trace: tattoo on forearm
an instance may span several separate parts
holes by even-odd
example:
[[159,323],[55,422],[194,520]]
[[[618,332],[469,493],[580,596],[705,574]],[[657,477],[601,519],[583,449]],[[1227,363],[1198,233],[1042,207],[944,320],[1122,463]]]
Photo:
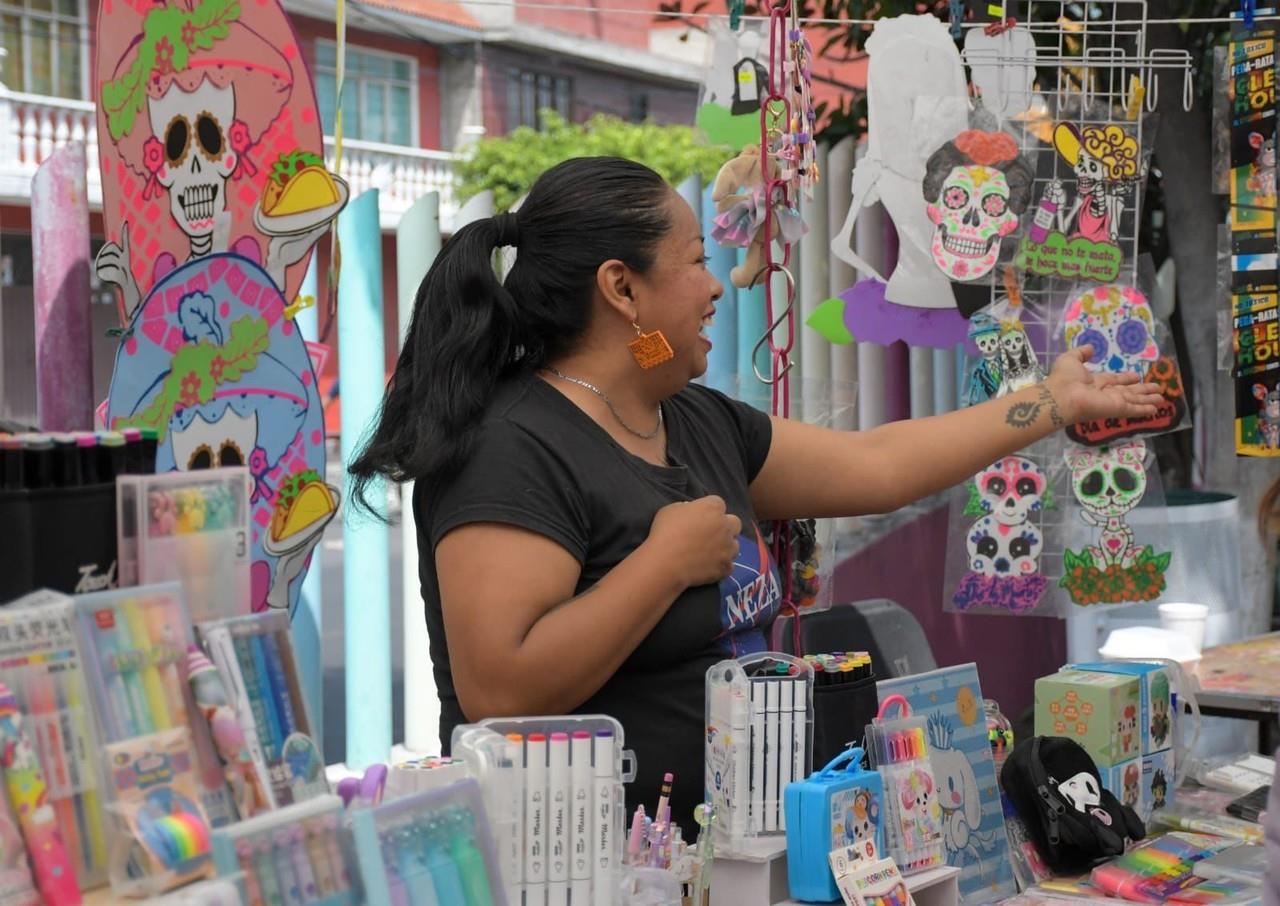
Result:
[[1006,423],[1015,428],[1027,428],[1033,426],[1043,410],[1047,409],[1047,415],[1055,428],[1060,428],[1065,424],[1057,404],[1048,386],[1042,383],[1038,388],[1038,399],[1034,401],[1021,401],[1013,404],[1009,409],[1006,415]]

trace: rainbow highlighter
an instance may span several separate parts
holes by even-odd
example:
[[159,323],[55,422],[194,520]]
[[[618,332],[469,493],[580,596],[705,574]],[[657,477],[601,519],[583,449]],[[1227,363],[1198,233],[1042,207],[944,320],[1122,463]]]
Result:
[[1164,903],[1186,889],[1204,883],[1193,871],[1196,863],[1235,845],[1235,841],[1207,835],[1175,832],[1149,841],[1108,863],[1094,869],[1090,877],[1093,885],[1110,895],[1135,902],[1148,903]]

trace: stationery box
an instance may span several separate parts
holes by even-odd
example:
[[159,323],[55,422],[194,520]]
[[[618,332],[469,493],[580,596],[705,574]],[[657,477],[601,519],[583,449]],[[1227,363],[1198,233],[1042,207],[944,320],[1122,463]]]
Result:
[[1161,751],[1172,747],[1174,738],[1173,722],[1177,718],[1172,695],[1174,687],[1168,666],[1159,663],[1121,662],[1100,662],[1069,665],[1068,669],[1134,676],[1139,679],[1140,703],[1140,731],[1143,755]]
[[[790,897],[804,901],[835,901],[841,898],[829,864],[829,855],[833,850],[856,847],[869,859],[884,851],[884,800],[883,783],[879,773],[862,768],[863,749],[853,748],[842,753],[807,779],[789,784],[784,792]],[[865,851],[873,842],[874,852]]]
[[1145,790],[1143,782],[1143,758],[1136,758],[1119,764],[1099,768],[1103,787],[1111,792],[1126,805],[1132,807],[1145,822],[1149,814],[1149,807],[1146,801]]
[[1175,757],[1172,749],[1146,756],[1142,760],[1143,792],[1145,800],[1146,810],[1142,815],[1144,822],[1149,821],[1152,813],[1173,805],[1175,790]]
[[1119,674],[1064,670],[1057,674],[1037,679],[1035,689],[1035,735],[1069,737],[1087,750],[1100,769],[1128,761],[1141,755],[1141,741],[1139,733],[1140,685],[1138,677]]

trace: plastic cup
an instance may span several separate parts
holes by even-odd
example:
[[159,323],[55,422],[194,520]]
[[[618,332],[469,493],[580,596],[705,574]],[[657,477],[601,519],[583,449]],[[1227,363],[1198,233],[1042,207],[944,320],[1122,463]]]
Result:
[[1197,653],[1202,651],[1209,611],[1209,607],[1203,604],[1182,602],[1160,604],[1158,608],[1163,628],[1183,636],[1194,648]]

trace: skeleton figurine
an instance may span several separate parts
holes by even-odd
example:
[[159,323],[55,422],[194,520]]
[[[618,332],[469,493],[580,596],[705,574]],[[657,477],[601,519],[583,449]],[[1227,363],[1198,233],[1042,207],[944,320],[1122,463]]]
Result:
[[1096,567],[1104,570],[1111,565],[1129,569],[1136,561],[1141,551],[1124,516],[1141,502],[1147,483],[1144,463],[1146,448],[1142,440],[1130,440],[1115,446],[1067,450],[1065,460],[1071,470],[1073,491],[1082,508],[1082,515],[1086,522],[1101,527],[1099,544],[1088,548]]
[[1042,381],[1045,376],[1038,359],[1033,350],[1023,326],[1017,317],[1001,321],[999,340],[1002,378],[996,397],[1001,398]]
[[1000,326],[992,316],[983,312],[978,312],[971,317],[968,335],[978,348],[981,359],[974,367],[970,375],[966,398],[969,405],[975,405],[995,397],[1001,385],[1002,371],[1000,349]]

